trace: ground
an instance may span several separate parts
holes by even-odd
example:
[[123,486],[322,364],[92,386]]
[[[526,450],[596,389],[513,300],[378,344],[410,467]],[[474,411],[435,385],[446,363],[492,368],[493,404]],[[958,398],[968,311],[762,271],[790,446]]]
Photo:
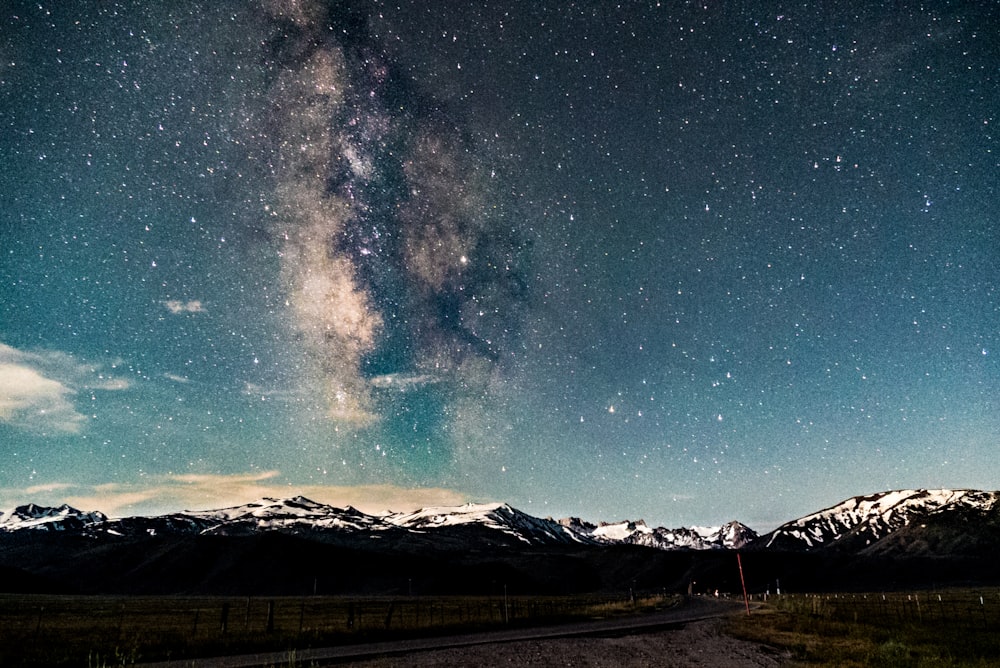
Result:
[[724,619],[711,619],[686,624],[682,628],[614,637],[588,637],[521,641],[485,644],[468,647],[429,651],[357,662],[349,665],[365,668],[409,667],[414,668],[505,666],[616,668],[627,666],[668,666],[676,668],[778,667],[788,664],[788,658],[775,649],[728,636],[723,633]]

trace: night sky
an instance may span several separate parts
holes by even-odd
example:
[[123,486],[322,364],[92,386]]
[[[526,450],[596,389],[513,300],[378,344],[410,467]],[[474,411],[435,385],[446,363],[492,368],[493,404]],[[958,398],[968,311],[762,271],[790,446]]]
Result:
[[15,2],[3,7],[0,48],[0,505],[64,502],[117,515],[236,505],[264,496],[296,495],[370,511],[499,500],[536,515],[613,521],[628,518],[671,527],[739,520],[761,531],[857,494],[910,487],[1000,488],[1000,148],[995,129],[1000,101],[1000,5],[992,2],[378,2]]

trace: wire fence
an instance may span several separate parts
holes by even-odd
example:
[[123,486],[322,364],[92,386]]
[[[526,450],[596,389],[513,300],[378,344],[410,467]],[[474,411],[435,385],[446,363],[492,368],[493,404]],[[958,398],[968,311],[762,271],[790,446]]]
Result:
[[[175,657],[217,649],[302,646],[364,642],[375,639],[519,625],[526,626],[590,616],[604,616],[664,604],[672,598],[664,594],[645,595],[538,597],[498,595],[488,596],[418,597],[146,597],[0,596],[0,665],[55,665],[65,656],[87,657],[89,651],[115,655],[114,664],[126,665],[139,659]],[[10,657],[36,657],[30,661],[13,664]]]
[[922,624],[931,623],[941,626],[1000,630],[1000,589],[983,590],[953,590],[909,592],[815,594],[802,594],[771,596],[768,601],[776,609],[844,622],[854,622],[896,624],[909,623]]

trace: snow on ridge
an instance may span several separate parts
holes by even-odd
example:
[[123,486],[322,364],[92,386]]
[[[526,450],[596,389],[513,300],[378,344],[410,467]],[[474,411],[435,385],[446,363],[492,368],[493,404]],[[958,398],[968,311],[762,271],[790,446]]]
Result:
[[559,522],[560,523],[604,543],[624,543],[649,546],[661,549],[690,549],[699,550],[739,548],[756,537],[756,533],[740,523],[733,521],[721,526],[707,527],[698,526],[669,529],[662,527],[651,528],[642,520],[607,523],[603,522],[596,526],[581,522],[573,517]]
[[163,516],[155,519],[186,518],[201,522],[211,524],[200,533],[224,533],[235,527],[253,527],[260,530],[285,529],[299,529],[304,530],[327,529],[357,530],[366,529],[374,530],[387,528],[380,518],[363,513],[349,506],[341,508],[316,502],[302,496],[278,499],[267,497],[246,504],[216,510],[190,511]]
[[503,503],[468,503],[457,506],[435,506],[422,508],[415,511],[391,514],[385,518],[388,522],[397,526],[414,529],[421,529],[434,527],[455,526],[478,523],[495,528],[505,528],[504,518],[513,514],[513,509]]
[[294,497],[278,499],[270,497],[266,497],[246,504],[219,509],[200,511],[183,511],[182,514],[203,517],[213,517],[229,520],[247,516],[261,517],[279,514],[307,517],[326,513],[337,508],[317,503],[301,496]]
[[853,532],[860,532],[869,542],[879,539],[888,533],[908,524],[914,516],[931,514],[955,505],[988,509],[998,502],[998,493],[964,489],[902,489],[852,497],[830,507],[784,524],[773,531],[765,545],[770,548],[777,540],[787,538],[800,541],[810,548],[823,544],[834,542]]
[[386,521],[397,526],[407,527],[452,526],[483,521],[491,521],[493,513],[516,512],[506,503],[496,502],[494,503],[469,503],[458,506],[436,506],[423,508],[410,512],[391,513],[382,517]]
[[649,534],[653,533],[653,529],[649,528],[643,520],[631,521],[626,520],[618,523],[602,523],[590,533],[593,536],[608,541],[622,541],[638,534]]
[[421,531],[441,527],[468,525],[478,525],[504,533],[524,543],[533,544],[551,541],[562,542],[585,542],[590,540],[574,529],[548,518],[538,518],[518,510],[506,503],[495,502],[491,503],[469,503],[458,506],[440,506],[423,508],[413,512],[393,513],[381,518],[388,523],[411,530]]
[[831,507],[792,521],[785,525],[803,526],[814,522],[832,519],[849,522],[852,526],[868,518],[876,516],[891,517],[900,506],[912,506],[921,505],[937,508],[960,500],[968,494],[971,490],[962,490],[956,491],[948,489],[933,490],[914,489],[910,490],[897,490],[862,496],[853,497]]
[[709,536],[718,534],[722,528],[721,526],[706,527],[694,525],[688,528],[702,536]]
[[107,520],[106,516],[98,511],[81,511],[65,503],[57,507],[40,506],[33,503],[28,503],[0,513],[0,532],[9,532],[28,529],[34,530],[63,531],[70,527],[78,528],[87,526]]

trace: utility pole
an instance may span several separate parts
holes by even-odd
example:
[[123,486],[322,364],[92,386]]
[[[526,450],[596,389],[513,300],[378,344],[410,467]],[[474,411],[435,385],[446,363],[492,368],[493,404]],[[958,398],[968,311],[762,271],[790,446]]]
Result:
[[749,601],[745,583],[740,553],[737,551],[737,559],[738,565],[742,588],[745,602],[746,610],[748,617],[750,614]]
[[509,623],[509,614],[507,592],[507,584],[504,584],[504,611],[505,623]]

